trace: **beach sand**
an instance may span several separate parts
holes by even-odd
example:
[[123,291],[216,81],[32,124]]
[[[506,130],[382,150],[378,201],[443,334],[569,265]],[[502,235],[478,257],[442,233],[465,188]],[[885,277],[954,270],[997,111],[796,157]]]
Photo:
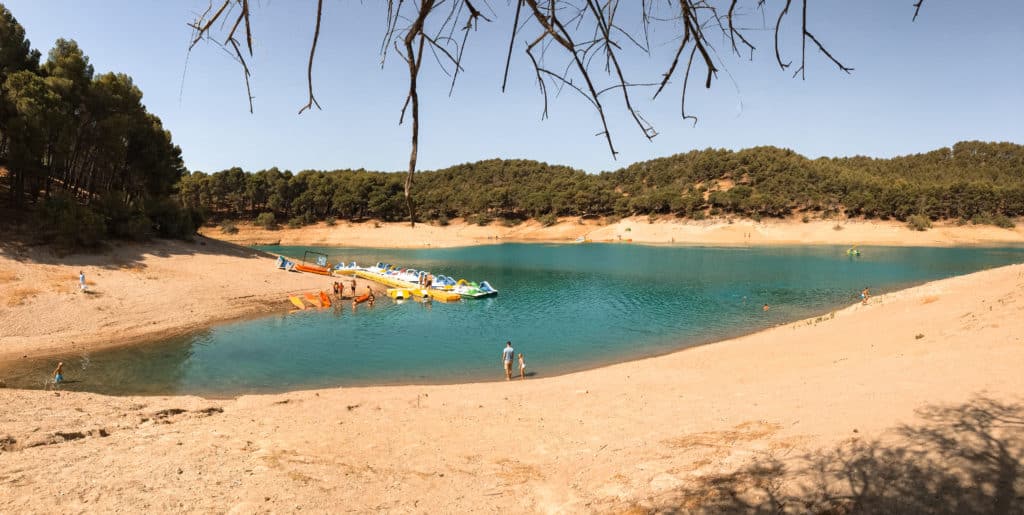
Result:
[[248,223],[239,223],[237,234],[224,234],[216,227],[203,228],[201,232],[210,237],[245,245],[259,244],[426,248],[463,246],[515,242],[571,242],[581,237],[594,242],[628,242],[650,244],[690,244],[724,246],[801,244],[927,246],[1024,243],[1024,222],[1012,229],[938,222],[929,231],[912,231],[902,222],[873,220],[811,220],[805,223],[798,219],[767,219],[759,223],[749,219],[693,221],[667,216],[654,220],[644,217],[633,217],[612,221],[601,219],[562,218],[558,224],[546,228],[534,220],[510,227],[497,222],[484,226],[469,224],[458,218],[445,226],[418,223],[414,228],[404,222],[377,222],[349,223],[342,221],[331,227],[323,223],[292,229],[266,230]]
[[[214,400],[180,396],[110,397],[87,393],[0,390],[0,512],[23,513],[63,511],[312,512],[671,512],[775,511],[960,512],[1021,512],[1024,482],[1024,264],[952,278],[877,297],[831,314],[672,354],[556,377],[462,385],[341,388]],[[205,245],[167,242],[144,246],[128,245],[113,251],[125,263],[104,263],[110,256],[45,258],[36,250],[6,249],[0,259],[0,292],[24,303],[5,307],[0,317],[4,355],[52,350],[73,340],[82,348],[147,333],[151,320],[163,331],[208,323],[223,311],[238,317],[263,309],[282,309],[285,293],[315,288],[329,279],[272,270],[272,259],[211,241]],[[74,292],[79,267],[94,281],[95,298]],[[495,377],[502,376],[495,342]],[[37,294],[11,293],[26,288],[38,288]]]
[[[0,360],[99,349],[181,334],[208,326],[212,323],[294,309],[287,296],[323,290],[330,293],[334,278],[316,275],[278,270],[272,255],[198,236],[193,242],[162,240],[144,244],[121,244],[105,253],[58,256],[46,249],[8,244],[0,248]],[[383,295],[383,287],[359,279],[358,292],[372,284],[378,296]],[[79,270],[86,274],[87,294],[79,290]],[[351,279],[345,277],[346,290]]]

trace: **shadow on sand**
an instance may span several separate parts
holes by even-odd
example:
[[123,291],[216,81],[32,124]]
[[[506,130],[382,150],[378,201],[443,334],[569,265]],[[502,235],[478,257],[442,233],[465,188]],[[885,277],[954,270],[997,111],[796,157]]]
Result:
[[943,513],[970,514],[1024,514],[1024,405],[1000,402],[984,396],[978,396],[965,404],[952,406],[931,406],[918,411],[923,424],[898,426],[896,443],[852,439],[831,449],[824,449],[784,463],[774,458],[757,460],[748,467],[729,473],[704,476],[695,485],[681,489],[655,504],[654,511],[661,513],[822,513],[839,514],[867,513],[904,514]]
[[33,245],[25,242],[26,238],[0,238],[0,255],[21,262],[50,265],[85,266],[99,266],[105,269],[118,269],[123,268],[142,269],[146,267],[142,262],[146,256],[162,257],[207,255],[228,256],[244,258],[263,258],[276,256],[257,250],[201,236],[195,235],[191,241],[158,239],[140,242],[132,242],[111,240],[97,249],[64,254],[50,245]]

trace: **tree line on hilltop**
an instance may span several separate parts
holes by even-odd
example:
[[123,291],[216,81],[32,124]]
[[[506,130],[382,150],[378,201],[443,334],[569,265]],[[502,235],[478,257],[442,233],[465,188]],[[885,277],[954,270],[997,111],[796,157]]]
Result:
[[[707,149],[642,162],[611,172],[589,174],[569,167],[528,160],[484,160],[421,173],[414,190],[422,219],[444,223],[458,216],[484,225],[498,219],[509,224],[532,218],[551,225],[561,216],[673,216],[694,219],[723,215],[757,218],[806,214],[901,220],[920,228],[937,219],[1013,226],[1010,217],[1024,216],[1024,145],[969,141],[929,152],[886,159],[863,157],[809,159],[793,151],[769,146],[736,151]],[[408,218],[402,195],[404,177],[401,172],[388,173],[362,170],[306,171],[294,173],[273,168],[249,174],[238,167],[210,174],[196,171],[181,177],[178,194],[184,205],[216,219],[248,219],[271,228],[283,223],[298,227],[325,219],[402,221]]]
[[35,218],[32,229],[38,237],[70,246],[90,246],[108,237],[144,238],[150,236],[189,237],[201,221],[197,211],[189,213],[173,195],[180,179],[186,172],[179,147],[173,144],[170,132],[163,128],[160,118],[148,111],[141,101],[143,94],[128,75],[121,73],[96,74],[85,53],[74,40],[58,39],[44,61],[26,37],[25,30],[6,7],[0,4],[0,184],[7,189],[5,199],[17,212],[30,211]]

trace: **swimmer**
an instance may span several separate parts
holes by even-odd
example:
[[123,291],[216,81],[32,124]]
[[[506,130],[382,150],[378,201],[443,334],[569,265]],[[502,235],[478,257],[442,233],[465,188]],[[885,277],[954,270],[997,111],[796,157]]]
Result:
[[763,305],[762,310],[765,312],[769,311],[770,308],[768,304],[767,303]]

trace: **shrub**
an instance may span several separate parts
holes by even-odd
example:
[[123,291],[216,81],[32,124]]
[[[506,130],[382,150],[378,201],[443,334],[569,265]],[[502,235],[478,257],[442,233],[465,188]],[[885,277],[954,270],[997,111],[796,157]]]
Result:
[[557,216],[553,213],[548,213],[541,216],[538,220],[542,226],[547,227],[553,226],[558,224],[558,220]]
[[973,216],[971,220],[972,224],[978,224],[993,225],[998,227],[1010,229],[1015,226],[1014,222],[1008,217],[1004,215],[994,215],[986,213],[980,213]]
[[128,219],[122,227],[122,233],[114,236],[138,240],[145,240],[151,238],[156,233],[153,229],[153,222],[147,215],[140,213],[135,213]]
[[442,214],[437,218],[438,225],[444,227],[450,225],[450,221],[448,217],[447,216]]
[[993,225],[998,227],[1007,229],[1011,229],[1015,227],[1015,223],[1008,217],[1004,215],[997,215],[993,217]]
[[186,208],[173,198],[166,198],[161,200],[149,201],[146,205],[146,211],[152,223],[152,228],[158,236],[168,238],[190,239],[195,232],[196,228],[202,225],[204,221],[204,217],[201,212],[193,208]]
[[258,215],[255,221],[255,224],[268,230],[273,230],[278,229],[278,225],[274,213],[270,212],[265,212]]
[[619,223],[622,219],[623,218],[617,215],[612,215],[606,218],[606,224],[609,225],[613,225]]
[[693,220],[699,221],[704,220],[708,217],[707,216],[704,211],[700,210],[701,211],[694,211],[691,216]]
[[236,225],[231,221],[223,221],[220,227],[222,233],[227,234],[235,234],[239,231]]
[[89,207],[81,205],[76,199],[66,194],[57,194],[48,199],[43,206],[42,226],[40,233],[44,241],[51,242],[66,248],[93,247],[101,242],[106,232],[104,217]]
[[756,222],[761,222],[762,218],[762,215],[759,213],[753,213],[751,216],[752,219]]
[[326,226],[331,227],[335,226],[336,224],[336,218],[332,216],[328,216],[325,220],[325,222]]
[[522,223],[522,220],[518,218],[503,217],[501,220],[502,225],[506,227],[513,227],[518,225]]
[[290,228],[299,228],[303,226],[304,222],[302,217],[294,217],[288,220],[287,226]]
[[925,231],[931,227],[931,221],[927,217],[923,215],[918,214],[909,216],[907,220],[907,224],[910,229],[917,231]]
[[837,223],[833,226],[833,230],[838,231],[844,230],[842,225]]
[[807,215],[804,215],[801,219],[802,223],[809,223],[810,219],[811,218]]
[[471,223],[481,226],[486,226],[493,222],[493,218],[489,215],[484,213],[480,213],[470,217]]

